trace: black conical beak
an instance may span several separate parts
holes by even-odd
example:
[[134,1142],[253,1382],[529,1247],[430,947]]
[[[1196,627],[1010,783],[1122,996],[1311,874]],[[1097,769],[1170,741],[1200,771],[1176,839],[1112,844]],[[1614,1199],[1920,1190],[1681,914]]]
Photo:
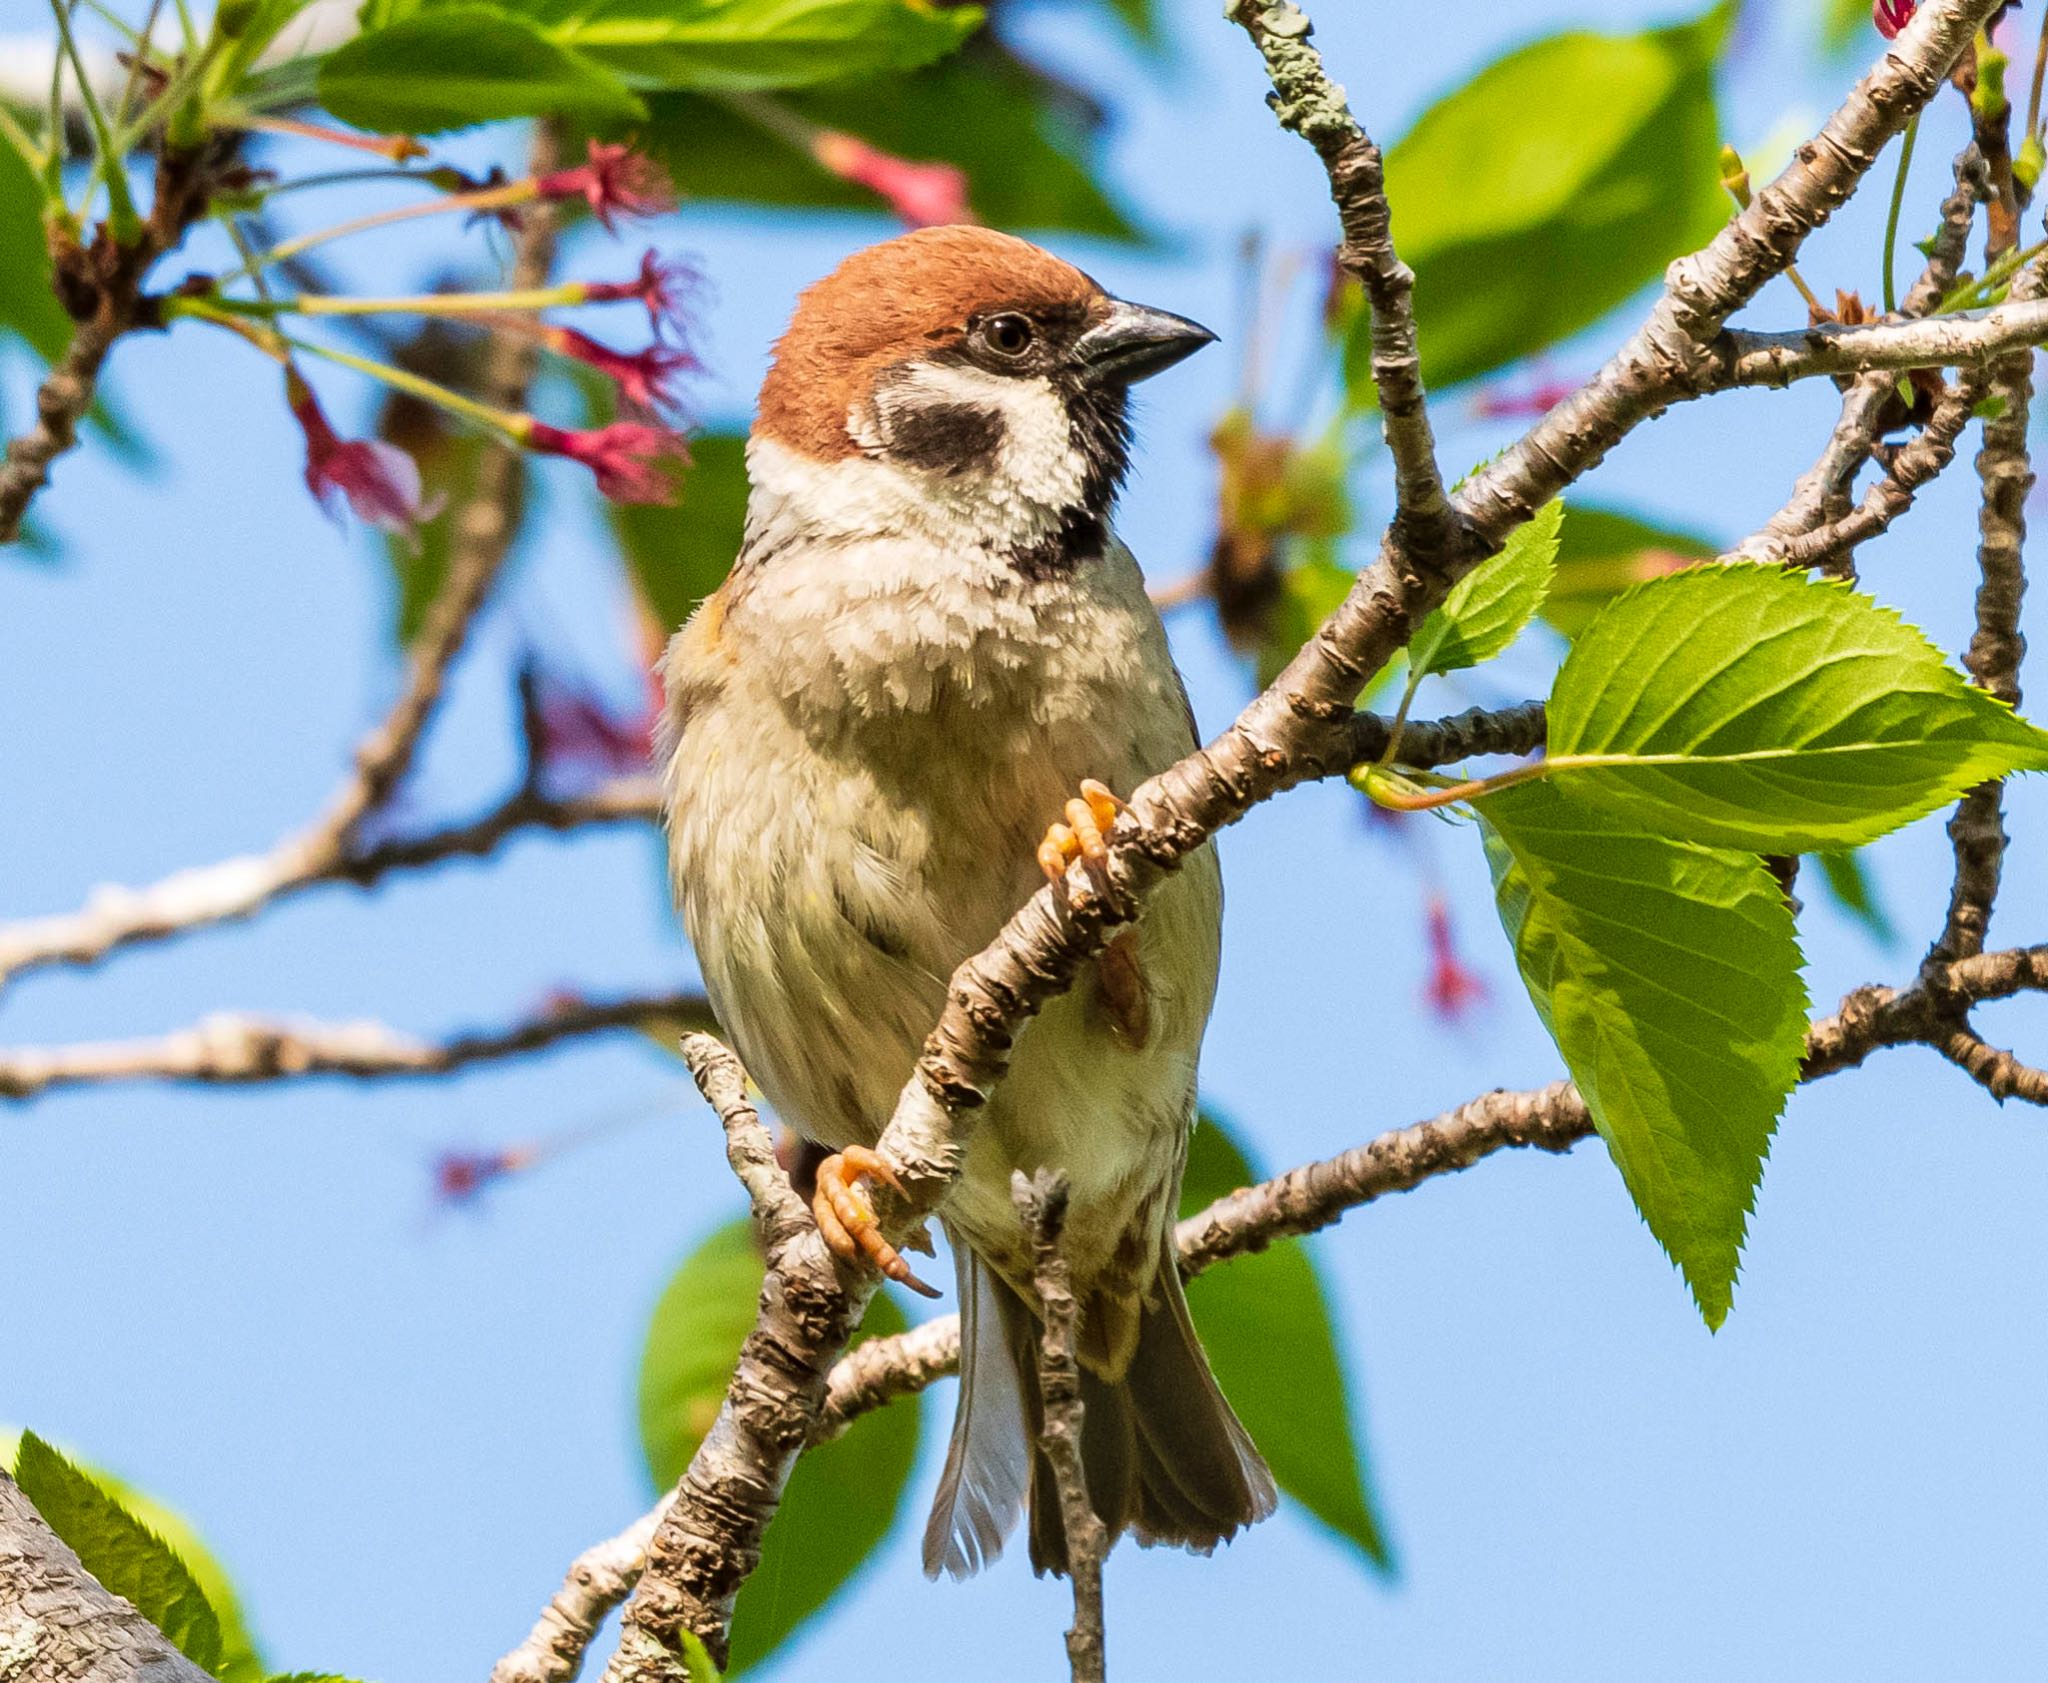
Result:
[[1084,332],[1072,349],[1081,377],[1092,384],[1127,385],[1164,371],[1218,338],[1213,332],[1191,320],[1159,309],[1112,299],[1107,317]]

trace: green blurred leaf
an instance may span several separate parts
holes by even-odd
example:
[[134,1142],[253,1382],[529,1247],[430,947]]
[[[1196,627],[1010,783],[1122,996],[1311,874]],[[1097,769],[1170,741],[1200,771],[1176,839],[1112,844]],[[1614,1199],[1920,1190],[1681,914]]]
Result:
[[40,183],[13,146],[0,142],[0,326],[21,336],[47,364],[61,355],[70,338],[73,324],[52,291],[52,270],[42,222],[43,197]]
[[688,1629],[677,1631],[683,1650],[685,1683],[721,1683],[721,1676],[703,1641]]
[[672,504],[607,505],[610,520],[635,585],[657,623],[670,632],[680,626],[699,603],[722,583],[738,553],[743,535],[748,492],[744,434],[718,431],[691,439],[691,464],[680,478],[679,500]]
[[[901,1401],[858,1420],[844,1436],[804,1453],[792,1474],[758,1566],[741,1591],[735,1608],[729,1676],[757,1665],[833,1598],[882,1542],[895,1523],[917,1454],[922,1406]],[[674,1274],[654,1311],[639,1375],[639,1412],[642,1447],[651,1480],[658,1489],[674,1485],[716,1417],[744,1339],[754,1326],[763,1272],[750,1223],[743,1219],[715,1230]],[[904,1331],[906,1318],[887,1292],[876,1295],[855,1341]]]
[[1817,581],[1770,564],[1732,563],[1694,569],[1635,587],[1616,600],[1576,639],[1559,672],[1548,707],[1549,778],[1578,799],[1601,805],[1630,827],[1700,843],[1767,853],[1822,851],[1869,842],[1984,781],[2022,769],[2048,769],[2048,735],[1964,680],[1914,626],[1841,582]]
[[[250,21],[221,54],[210,83],[213,88],[231,95],[238,92],[258,60],[293,20],[311,4],[313,0],[260,0]],[[377,0],[368,0],[359,16],[363,29],[377,27],[371,16],[377,9]]]
[[735,92],[797,87],[877,73],[915,69],[953,52],[980,26],[985,13],[977,6],[935,7],[922,0],[530,0],[526,13],[555,41],[605,64],[638,87]]
[[23,1430],[15,1451],[14,1478],[46,1523],[78,1556],[82,1564],[107,1590],[132,1602],[178,1649],[201,1668],[220,1676],[225,1657],[220,1619],[188,1566],[162,1537],[125,1508],[113,1494],[36,1435]]
[[1458,582],[1413,637],[1407,650],[1411,671],[1418,676],[1464,669],[1494,657],[1509,647],[1539,610],[1548,591],[1558,548],[1564,503],[1555,498],[1514,531],[1500,552],[1479,564]]
[[1813,856],[1820,867],[1826,889],[1837,905],[1863,926],[1880,946],[1891,947],[1897,944],[1897,931],[1878,897],[1859,851],[1840,850],[1821,852]]
[[[1717,168],[1721,138],[1712,68],[1735,12],[1731,0],[1687,24],[1628,35],[1571,32],[1545,37],[1507,55],[1431,107],[1386,157],[1386,177],[1402,255],[1414,270],[1423,374],[1433,387],[1450,385],[1520,359],[1589,326],[1660,274],[1671,259],[1702,246],[1729,218]],[[1369,334],[1361,322],[1347,346],[1347,376],[1355,402],[1370,403]]]
[[[923,71],[831,84],[790,96],[784,103],[799,116],[824,128],[853,133],[880,150],[916,160],[951,164],[966,172],[976,213],[993,225],[1017,229],[1059,229],[1117,240],[1137,240],[1139,231],[1097,183],[1100,113],[1070,91],[1023,66],[983,33],[961,53]],[[651,119],[642,132],[644,142],[692,198],[881,211],[877,196],[824,170],[808,153],[759,129],[716,100],[688,94],[650,95]]]
[[1531,999],[1562,1054],[1646,1224],[1683,1273],[1708,1327],[1718,1328],[1730,1307],[1747,1220],[1777,1118],[1796,1080],[1803,1044],[1806,1001],[1792,919],[1783,894],[1759,858],[1621,832],[1612,817],[1541,781],[1502,791],[1479,802],[1500,915]]
[[1575,636],[1616,596],[1631,585],[1680,570],[1695,561],[1715,558],[1722,546],[1697,533],[1653,524],[1629,511],[1573,500],[1564,520],[1550,589],[1541,611],[1545,620],[1568,637]]
[[611,69],[554,41],[524,17],[489,6],[467,3],[423,10],[344,44],[321,60],[318,79],[319,100],[337,119],[371,131],[429,134],[495,120],[551,114],[590,120],[645,117],[647,108]]
[[[1261,689],[1271,684],[1285,666],[1342,601],[1355,581],[1356,575],[1330,558],[1327,545],[1303,545],[1304,559],[1282,573],[1279,597],[1268,611],[1265,640],[1257,651],[1254,674]],[[1385,686],[1394,669],[1391,665],[1373,679],[1358,699],[1361,704]]]
[[1874,43],[1876,34],[1872,19],[1872,8],[1867,0],[1819,0],[1821,15],[1821,37],[1823,45],[1828,52],[1843,52],[1852,46],[1867,32]]
[[[1392,1554],[1369,1487],[1361,1448],[1352,1428],[1353,1404],[1325,1292],[1307,1243],[1290,1238],[1201,1275],[1186,1285],[1191,1312],[1218,1381],[1266,1458],[1281,1488],[1359,1550],[1381,1572],[1393,1571]],[[1229,1126],[1205,1112],[1191,1138],[1180,1207],[1185,1217],[1232,1191],[1263,1179]]]

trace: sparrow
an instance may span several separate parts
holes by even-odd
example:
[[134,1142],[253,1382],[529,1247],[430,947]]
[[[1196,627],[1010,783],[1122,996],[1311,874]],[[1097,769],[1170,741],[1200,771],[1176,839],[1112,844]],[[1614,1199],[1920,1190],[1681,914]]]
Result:
[[[713,1008],[776,1114],[821,1149],[813,1210],[834,1251],[915,1279],[876,1225],[870,1189],[893,1173],[874,1149],[961,962],[987,945],[1036,888],[1080,859],[1101,863],[1125,793],[1197,746],[1192,710],[1137,564],[1110,524],[1131,451],[1128,389],[1215,339],[1192,320],[1111,297],[1089,276],[1035,245],[976,225],[925,228],[859,252],[803,293],[765,379],[746,453],[750,492],[742,549],[728,578],[674,637],[664,657],[663,791],[675,890]],[[1071,1185],[1064,1244],[1079,1310],[1085,1484],[1108,1533],[1207,1552],[1276,1506],[1272,1476],[1218,1387],[1192,1326],[1176,1266],[1174,1226],[1220,947],[1221,881],[1207,846],[1164,881],[1076,987],[1024,1028],[939,1213],[956,1261],[962,1336],[957,1415],[923,1550],[926,1573],[966,1577],[996,1557],[1027,1506],[1033,1567],[1064,1572],[1068,1552],[1051,1468],[1039,1451],[1038,1302],[1011,1174],[1057,1168]]]

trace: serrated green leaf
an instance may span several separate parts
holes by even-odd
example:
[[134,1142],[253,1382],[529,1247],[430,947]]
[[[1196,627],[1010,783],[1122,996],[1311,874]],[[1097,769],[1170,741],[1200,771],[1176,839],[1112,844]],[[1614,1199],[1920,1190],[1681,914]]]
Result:
[[[1192,1316],[1218,1382],[1267,1460],[1279,1486],[1385,1573],[1393,1570],[1392,1554],[1369,1487],[1362,1448],[1352,1426],[1355,1407],[1324,1288],[1307,1242],[1285,1239],[1191,1280],[1186,1287]],[[1194,1214],[1225,1194],[1263,1179],[1230,1127],[1205,1113],[1191,1138],[1179,1212]],[[1275,1350],[1286,1351],[1284,1363],[1273,1360]]]
[[592,121],[644,117],[647,108],[610,68],[553,40],[527,18],[486,5],[467,3],[424,9],[346,43],[321,60],[317,86],[321,103],[341,121],[372,131],[431,134],[496,120],[553,114]]
[[[906,1400],[857,1420],[844,1436],[804,1453],[792,1474],[758,1564],[736,1603],[728,1676],[760,1664],[840,1591],[894,1527],[916,1458],[922,1406]],[[754,1326],[763,1274],[750,1223],[743,1219],[717,1229],[684,1261],[663,1292],[652,1317],[639,1375],[641,1444],[651,1480],[658,1489],[675,1484],[716,1416],[744,1339]],[[906,1320],[894,1299],[882,1292],[873,1299],[856,1341],[903,1331]]]
[[1514,531],[1501,550],[1468,572],[1424,623],[1408,646],[1410,670],[1420,676],[1469,668],[1504,652],[1538,613],[1547,594],[1558,548],[1564,502],[1555,498]]
[[47,1525],[77,1554],[82,1564],[107,1590],[132,1602],[188,1659],[216,1676],[225,1656],[220,1621],[190,1569],[166,1541],[127,1510],[110,1492],[31,1431],[22,1432],[14,1455],[14,1478]]
[[978,6],[936,7],[919,0],[533,0],[526,13],[556,42],[609,66],[637,88],[735,92],[791,88],[873,74],[915,69],[955,51],[982,24],[984,13]]
[[1716,557],[1723,547],[1702,534],[1649,521],[1629,511],[1573,500],[1563,522],[1551,585],[1541,611],[1543,619],[1568,637],[1576,636],[1615,597],[1629,586],[1685,569],[1691,563]]
[[[103,1469],[67,1457],[75,1468],[99,1486],[140,1523],[164,1541],[185,1565],[217,1617],[221,1634],[221,1661],[214,1674],[225,1683],[258,1683],[266,1670],[228,1573],[185,1517]],[[0,1424],[0,1467],[12,1468],[16,1461],[21,1433]]]
[[1645,1222],[1683,1273],[1708,1327],[1718,1327],[1730,1307],[1746,1225],[1772,1134],[1798,1073],[1806,1004],[1792,917],[1776,882],[1756,857],[1622,832],[1610,816],[1541,781],[1502,791],[1479,802],[1499,912],[1531,998],[1568,1066]]
[[[1714,98],[1713,67],[1734,12],[1724,3],[1686,24],[1622,36],[1573,31],[1540,39],[1497,60],[1425,112],[1386,156],[1387,194],[1396,208],[1401,254],[1414,270],[1423,376],[1433,388],[1469,379],[1535,352],[1588,326],[1658,276],[1671,259],[1705,244],[1729,216],[1717,173],[1721,131]],[[1368,330],[1361,321],[1347,345],[1347,377],[1355,402],[1370,403]]]
[[[1137,240],[1140,231],[1098,183],[1101,117],[1073,92],[1021,63],[984,32],[959,54],[919,72],[828,84],[789,95],[785,102],[799,116],[826,129],[852,133],[882,151],[915,160],[949,163],[965,172],[975,212],[992,225],[1016,229],[1060,229],[1115,240]],[[652,116],[639,138],[695,199],[882,210],[876,194],[827,172],[806,152],[736,117],[730,105],[696,94],[654,94],[648,100]]]
[[2048,769],[2048,735],[1969,683],[1897,613],[1846,587],[1763,563],[1700,567],[1636,587],[1616,600],[1579,636],[1561,668],[1549,703],[1549,777],[1575,797],[1607,808],[1632,827],[1680,839],[1765,853],[1807,852],[1862,845],[1932,810],[1979,782],[2023,769]]
[[1821,869],[1824,885],[1836,904],[1864,927],[1874,940],[1886,948],[1896,944],[1897,932],[1880,900],[1859,851],[1824,851],[1813,857]]
[[690,440],[691,464],[681,477],[678,500],[672,504],[608,505],[608,516],[634,582],[655,621],[670,632],[680,626],[699,603],[723,582],[741,546],[748,495],[744,435],[734,431],[701,435]]

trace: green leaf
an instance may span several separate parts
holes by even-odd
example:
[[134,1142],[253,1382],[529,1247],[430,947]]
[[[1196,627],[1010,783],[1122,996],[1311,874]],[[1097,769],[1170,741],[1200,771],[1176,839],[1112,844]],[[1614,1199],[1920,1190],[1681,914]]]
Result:
[[935,7],[924,0],[534,0],[525,13],[554,40],[612,68],[636,87],[732,92],[790,88],[878,73],[916,69],[956,50],[984,19],[980,6]]
[[[993,225],[1017,229],[1059,229],[1125,242],[1140,237],[1133,223],[1096,182],[1101,116],[1077,95],[1017,61],[984,33],[958,55],[923,71],[829,84],[792,95],[784,102],[801,117],[826,129],[853,133],[881,151],[920,161],[948,163],[965,171],[975,212]],[[650,95],[651,119],[642,133],[643,143],[697,199],[880,211],[877,195],[827,172],[807,152],[736,117],[730,106],[690,93]]]
[[1863,0],[1821,0],[1821,37],[1824,48],[1830,52],[1843,52],[1857,43],[1867,30],[1873,43],[1876,38],[1872,21],[1872,7]]
[[[1352,1425],[1353,1403],[1325,1292],[1307,1242],[1290,1238],[1201,1275],[1186,1285],[1191,1312],[1218,1381],[1266,1458],[1280,1487],[1384,1572],[1393,1571],[1392,1553],[1366,1477],[1364,1458]],[[1182,1189],[1181,1215],[1193,1214],[1228,1193],[1263,1179],[1229,1126],[1205,1112],[1191,1139]]]
[[[1435,388],[1463,381],[1528,355],[1586,328],[1660,274],[1669,261],[1706,243],[1730,214],[1717,174],[1721,130],[1714,99],[1713,65],[1735,11],[1723,3],[1688,24],[1628,35],[1571,32],[1546,37],[1507,55],[1427,110],[1386,158],[1387,187],[1402,255],[1414,270],[1423,376]],[[1361,321],[1347,348],[1347,371],[1355,402],[1370,401],[1368,329]]]
[[0,327],[20,335],[46,363],[55,362],[69,342],[73,324],[52,291],[52,270],[42,222],[43,197],[40,183],[17,151],[0,141]]
[[685,1683],[720,1683],[721,1676],[703,1641],[692,1631],[682,1629],[677,1632],[683,1651]]
[[1411,671],[1420,676],[1472,667],[1505,651],[1538,612],[1548,591],[1558,548],[1564,502],[1555,498],[1514,531],[1500,552],[1478,565],[1456,585],[1418,631],[1407,649]]
[[[162,1539],[183,1562],[217,1617],[221,1634],[221,1658],[214,1674],[226,1683],[257,1683],[267,1672],[228,1573],[183,1516],[103,1469],[72,1461],[72,1465],[101,1488],[142,1525]],[[21,1433],[0,1424],[0,1467],[12,1467],[17,1459]]]
[[1836,904],[1864,927],[1880,946],[1891,947],[1897,944],[1897,932],[1878,896],[1859,852],[1841,850],[1822,852],[1813,856],[1821,870],[1825,887]]
[[1550,590],[1541,611],[1545,620],[1568,637],[1576,636],[1614,597],[1633,584],[1681,570],[1693,562],[1719,556],[1722,546],[1699,533],[1658,525],[1625,510],[1573,500],[1564,520]]
[[126,1510],[112,1494],[32,1432],[23,1431],[15,1453],[14,1478],[50,1528],[77,1554],[82,1564],[107,1590],[132,1602],[181,1652],[203,1669],[218,1675],[225,1656],[219,1618],[187,1565],[163,1538]]
[[[253,15],[221,55],[210,81],[212,89],[232,95],[238,92],[257,61],[295,18],[311,4],[313,0],[260,0]],[[361,27],[367,30],[376,26],[370,15],[376,9],[374,0],[360,14]]]
[[476,3],[430,8],[346,43],[322,60],[317,78],[320,102],[340,120],[371,131],[427,134],[495,120],[550,114],[592,120],[645,117],[646,107],[612,70],[553,41],[526,18]]
[[1645,1222],[1682,1272],[1710,1329],[1718,1327],[1730,1307],[1749,1212],[1778,1116],[1796,1080],[1803,1043],[1806,1001],[1792,919],[1779,887],[1758,858],[1621,832],[1611,817],[1542,781],[1502,791],[1479,802],[1499,912],[1529,994],[1575,1080]]
[[1916,628],[1841,582],[1816,581],[1771,564],[1734,563],[1693,569],[1636,587],[1617,599],[1578,637],[1559,672],[1549,704],[1550,779],[1636,828],[1680,839],[1762,853],[1810,852],[1860,845],[1932,810],[1979,782],[2023,769],[2048,769],[2048,735],[1964,680]]
[[[763,1661],[838,1593],[890,1532],[899,1513],[917,1453],[922,1407],[903,1401],[858,1420],[844,1436],[804,1453],[792,1474],[758,1566],[740,1592],[735,1611],[728,1673],[733,1676]],[[638,1379],[641,1441],[651,1481],[659,1489],[675,1484],[716,1417],[743,1341],[754,1325],[763,1273],[750,1222],[741,1219],[716,1230],[676,1271],[654,1311]],[[906,1320],[895,1300],[884,1292],[873,1299],[857,1340],[901,1332]]]
[[611,523],[634,582],[655,620],[666,630],[677,629],[703,599],[723,582],[741,546],[748,494],[744,434],[720,431],[691,439],[691,464],[681,478],[679,500],[673,504],[608,505]]

